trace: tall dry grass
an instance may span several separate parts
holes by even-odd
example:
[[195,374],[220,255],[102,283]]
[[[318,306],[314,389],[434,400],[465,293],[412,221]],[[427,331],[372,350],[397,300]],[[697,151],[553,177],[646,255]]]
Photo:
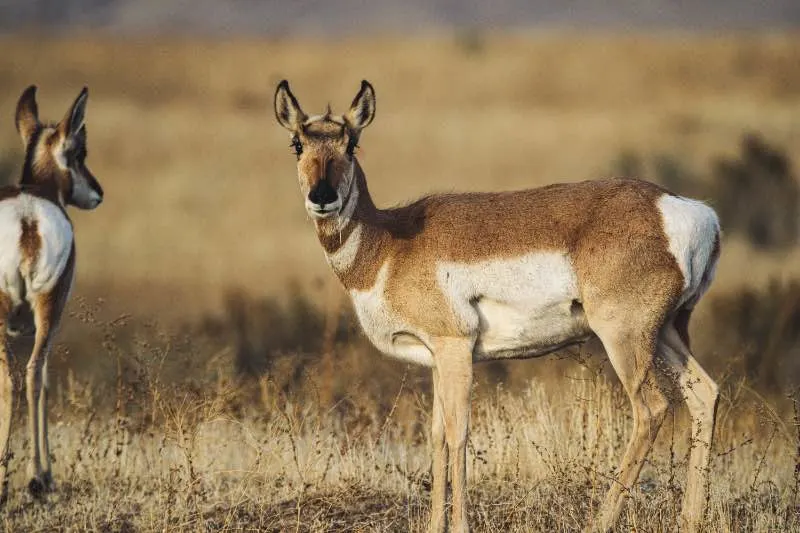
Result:
[[[154,338],[125,347],[114,343],[120,324],[94,324],[104,333],[107,356],[117,358],[118,376],[112,384],[92,393],[94,384],[77,376],[56,389],[52,445],[59,490],[42,503],[28,502],[22,465],[23,430],[14,431],[11,494],[3,519],[6,530],[195,531],[199,530],[320,531],[424,531],[427,524],[429,478],[428,437],[429,396],[418,393],[409,374],[378,391],[354,386],[329,403],[314,394],[323,385],[313,373],[304,374],[297,385],[304,393],[286,393],[267,374],[259,380],[238,381],[223,373],[195,371],[191,377],[175,380],[175,367],[198,364],[210,346],[185,346],[178,338]],[[476,387],[468,452],[470,518],[476,531],[579,531],[588,523],[612,480],[631,425],[625,394],[602,374],[597,360],[588,357],[568,367],[559,387],[535,378],[515,393],[485,382]],[[713,457],[707,531],[799,531],[797,486],[799,461],[797,418],[786,417],[735,381],[724,382]],[[672,413],[621,518],[620,530],[669,531],[676,527],[690,444],[686,417],[678,409]],[[236,355],[229,351],[206,360],[221,369],[233,367]]]
[[[361,159],[379,204],[393,204],[433,190],[509,189],[609,175],[620,154],[669,155],[707,191],[712,162],[737,157],[741,132],[757,131],[792,157],[800,147],[800,48],[797,34],[616,36],[551,34],[328,41],[269,40],[228,42],[137,38],[0,36],[0,106],[10,113],[22,88],[39,83],[42,115],[57,119],[82,84],[89,84],[89,162],[107,190],[105,205],[93,213],[73,213],[78,241],[78,292],[52,357],[53,445],[58,492],[39,505],[24,497],[22,418],[14,419],[12,497],[2,518],[6,530],[384,530],[423,530],[427,520],[429,375],[376,354],[360,333],[322,258],[298,196],[292,155],[272,117],[271,94],[279,78],[289,78],[307,111],[322,109],[328,100],[341,111],[365,76],[378,88],[378,119],[363,136]],[[787,397],[797,383],[799,249],[757,250],[742,235],[727,236],[716,283],[696,314],[692,332],[699,357],[723,385],[707,527],[710,531],[799,531],[800,445],[797,405]],[[629,430],[629,406],[599,356],[586,349],[541,361],[483,365],[478,370],[469,453],[471,520],[479,531],[579,530],[588,521],[611,481]],[[621,530],[674,530],[690,444],[682,410],[669,419],[622,518]],[[18,142],[10,119],[0,129],[0,163],[20,161]],[[21,384],[24,356],[16,361],[15,380]]]
[[[53,355],[51,434],[58,491],[41,504],[28,501],[23,458],[27,450],[21,415],[15,419],[10,500],[4,517],[6,529],[135,531],[256,530],[273,531],[424,531],[428,521],[430,382],[426,371],[381,356],[359,335],[350,312],[341,305],[319,310],[301,293],[286,301],[260,301],[232,294],[227,311],[175,334],[132,317],[102,318],[101,305],[78,300],[71,307],[71,318],[83,326],[82,334],[59,343]],[[602,356],[589,347],[540,361],[477,367],[468,456],[470,517],[476,531],[578,531],[591,519],[613,478],[630,430],[629,403]],[[800,395],[790,382],[779,393],[746,371],[753,358],[712,359],[713,372],[721,386],[706,531],[799,531],[800,443]],[[691,443],[686,412],[677,406],[670,414],[622,516],[620,530],[669,531],[676,527]],[[733,335],[729,345],[757,353],[777,340],[797,349],[793,331],[776,331],[771,316],[797,315],[798,298],[776,299],[776,289],[712,301],[722,311],[714,324],[716,338]],[[764,317],[749,330],[740,327],[753,313]],[[15,361],[15,379],[22,379],[24,360]],[[73,357],[93,368],[75,369]],[[79,355],[94,348],[91,360]],[[792,353],[776,363],[791,363]]]

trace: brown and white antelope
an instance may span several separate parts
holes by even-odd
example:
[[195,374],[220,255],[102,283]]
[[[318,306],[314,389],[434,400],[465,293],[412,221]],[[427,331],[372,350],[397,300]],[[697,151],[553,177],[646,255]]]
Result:
[[467,531],[465,446],[467,439],[474,362],[540,356],[596,336],[601,342],[630,399],[633,413],[633,430],[616,479],[612,483],[596,519],[587,529],[609,530],[618,519],[626,493],[634,485],[671,401],[666,383],[682,393],[691,415],[694,444],[691,453],[681,519],[685,530],[697,530],[705,512],[709,459],[718,394],[716,385],[695,360],[689,348],[688,323],[692,310],[711,283],[719,253],[719,222],[713,210],[700,202],[677,196],[653,184],[632,179],[608,179],[510,192],[431,195],[398,208],[380,209],[372,202],[364,173],[354,153],[362,131],[374,118],[376,103],[373,87],[364,80],[347,114],[306,116],[285,80],[278,85],[274,102],[277,121],[291,133],[301,191],[327,260],[350,295],[365,334],[382,352],[433,369],[432,464],[433,476],[431,530],[444,531],[447,473],[449,468],[452,496],[451,530]]
[[7,342],[11,316],[23,305],[29,304],[35,328],[34,346],[26,370],[26,386],[31,453],[28,473],[30,478],[28,489],[35,498],[54,488],[47,431],[47,362],[48,350],[72,286],[75,266],[75,248],[72,224],[66,212],[66,205],[74,205],[82,209],[93,209],[101,203],[103,196],[102,188],[86,166],[86,131],[84,120],[88,91],[83,89],[63,119],[57,124],[44,124],[39,121],[34,85],[24,91],[17,104],[15,122],[25,148],[25,158],[19,185],[0,189],[0,476],[3,502],[7,497],[10,428],[13,406],[13,385],[9,365],[9,350]]

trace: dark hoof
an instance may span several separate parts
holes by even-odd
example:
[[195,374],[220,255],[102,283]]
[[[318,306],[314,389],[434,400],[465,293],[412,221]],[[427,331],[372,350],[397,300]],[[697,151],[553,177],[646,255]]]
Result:
[[41,475],[41,480],[45,488],[45,493],[52,493],[56,491],[56,486],[51,473],[48,472]]
[[29,493],[33,499],[38,500],[43,499],[46,492],[46,488],[45,484],[39,478],[34,478],[29,481],[28,488]]
[[7,334],[11,337],[29,337],[35,335],[35,327],[32,313],[28,305],[20,305],[10,313],[7,323]]

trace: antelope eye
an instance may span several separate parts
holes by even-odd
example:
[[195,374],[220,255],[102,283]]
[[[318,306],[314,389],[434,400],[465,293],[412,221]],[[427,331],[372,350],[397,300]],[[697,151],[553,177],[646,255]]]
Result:
[[290,146],[294,149],[295,153],[299,159],[299,157],[303,151],[302,143],[300,141],[298,137],[293,137],[292,141]]

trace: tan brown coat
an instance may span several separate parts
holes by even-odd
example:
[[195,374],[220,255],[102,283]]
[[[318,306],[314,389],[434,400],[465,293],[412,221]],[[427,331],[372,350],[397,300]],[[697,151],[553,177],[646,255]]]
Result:
[[593,336],[599,337],[630,398],[634,420],[633,431],[616,480],[611,485],[597,519],[588,528],[609,530],[619,517],[625,493],[633,486],[671,400],[661,384],[668,382],[682,393],[690,411],[697,445],[692,450],[682,516],[685,530],[697,529],[703,517],[709,457],[718,389],[692,356],[688,344],[688,319],[694,306],[711,284],[719,252],[719,225],[714,211],[699,202],[677,196],[655,185],[634,179],[600,180],[510,192],[433,195],[398,208],[378,209],[372,201],[364,174],[353,152],[363,130],[375,117],[375,96],[371,85],[364,81],[347,114],[335,118],[331,112],[308,118],[284,80],[275,93],[275,111],[278,121],[291,132],[302,196],[330,265],[350,294],[363,329],[372,342],[385,353],[432,367],[434,388],[432,437],[433,457],[432,531],[443,531],[447,523],[444,511],[448,469],[452,487],[451,530],[466,531],[466,445],[473,361],[515,357],[534,357]]

